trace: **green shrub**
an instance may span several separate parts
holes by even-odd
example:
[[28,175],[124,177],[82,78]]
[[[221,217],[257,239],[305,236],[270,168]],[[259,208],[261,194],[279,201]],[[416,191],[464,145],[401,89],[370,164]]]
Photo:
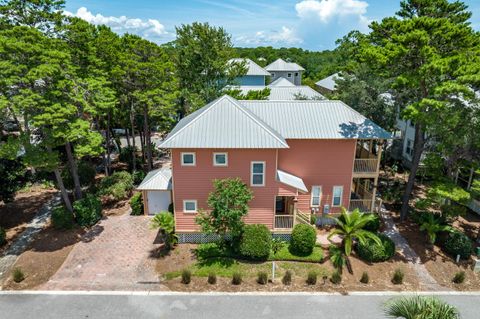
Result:
[[310,216],[310,224],[314,226],[316,225],[317,217],[316,215],[312,214]]
[[369,282],[369,276],[367,272],[365,270],[362,274],[361,279],[360,277],[360,282],[364,284],[368,284]]
[[377,235],[381,241],[381,246],[372,239],[367,238],[364,243],[360,242],[357,244],[356,250],[360,258],[368,262],[379,262],[388,260],[392,258],[395,253],[395,245],[393,241],[387,236],[383,234],[377,234]]
[[132,175],[127,172],[124,171],[120,172],[116,172],[109,176],[103,178],[100,183],[99,188],[99,195],[109,197],[116,201],[124,199],[130,194],[134,187]]
[[289,270],[287,270],[284,275],[282,279],[282,283],[285,285],[290,285],[292,281],[292,272]]
[[23,281],[25,279],[25,275],[21,268],[14,268],[12,276],[15,283],[19,283]]
[[268,274],[266,272],[262,271],[260,273],[259,271],[257,278],[257,282],[262,285],[264,285],[268,283]]
[[466,277],[465,271],[459,271],[461,272],[457,272],[454,277],[452,281],[457,284],[461,284],[462,283],[465,281],[465,277]]
[[460,316],[456,308],[435,297],[415,296],[409,296],[407,297],[396,298],[388,301],[385,305],[385,314],[390,318],[408,318],[406,319],[414,318],[437,319],[459,319]]
[[340,271],[336,270],[332,273],[330,280],[333,284],[337,285],[341,283],[342,279],[342,275],[341,275]]
[[275,254],[272,253],[269,258],[269,260],[282,261],[294,261],[315,262],[323,262],[323,248],[315,246],[311,254],[306,256],[299,256],[290,252],[289,246],[284,246]]
[[186,269],[182,271],[181,276],[181,283],[185,284],[189,284],[191,281],[191,275],[192,275],[190,270]]
[[6,238],[6,230],[5,232],[4,228],[0,227],[0,246],[4,245],[4,243],[5,245],[7,241]]
[[132,177],[135,185],[139,185],[142,182],[146,175],[144,171],[140,170],[133,172]]
[[394,273],[392,277],[392,283],[396,285],[402,284],[403,282],[404,277],[404,273],[401,269],[397,268]]
[[449,234],[444,246],[445,251],[454,257],[458,255],[463,259],[468,259],[471,254],[473,247],[471,240],[466,235],[462,233],[457,231]]
[[131,215],[139,216],[144,214],[144,207],[143,202],[142,193],[135,193],[130,200],[130,205],[132,210]]
[[246,225],[243,232],[240,245],[240,252],[243,257],[254,260],[266,260],[270,253],[272,242],[272,236],[269,230],[265,225],[259,224],[252,225]]
[[315,285],[317,281],[318,273],[314,271],[310,271],[307,276],[306,284],[307,283],[309,285]]
[[[86,187],[94,184],[95,180],[96,172],[95,167],[89,163],[84,161],[79,161],[77,164],[78,175],[79,177],[81,187]],[[62,176],[64,184],[67,189],[73,189],[74,187],[73,176],[72,178],[71,172],[69,168],[65,168],[62,172]]]
[[51,217],[52,224],[54,228],[59,229],[69,229],[73,228],[74,224],[74,217],[72,213],[67,210],[64,206],[58,206],[53,209]]
[[380,218],[378,214],[371,213],[373,214],[366,214],[374,216],[374,219],[365,224],[366,225],[362,228],[365,230],[372,232],[377,232],[380,228]]
[[290,250],[292,254],[296,254],[302,256],[310,255],[312,252],[316,242],[316,231],[312,226],[304,224],[297,224],[293,229],[291,237]]
[[94,225],[101,219],[102,215],[102,206],[100,200],[94,195],[90,194],[80,200],[76,201],[73,205],[75,216],[77,223],[81,226],[85,226],[89,227]]
[[156,214],[151,220],[150,228],[155,229],[160,229],[166,237],[165,238],[165,247],[170,250],[174,244],[175,245],[178,241],[178,237],[175,233],[175,220],[173,214],[168,212],[164,211],[163,212]]
[[234,272],[236,273],[233,273],[232,278],[232,284],[235,285],[240,285],[242,282],[242,274],[238,272]]
[[342,272],[343,268],[346,264],[346,259],[344,253],[344,251],[340,248],[333,244],[332,243],[329,247],[329,256],[330,260],[335,268],[340,272]]
[[211,272],[208,275],[207,283],[208,281],[208,283],[213,285],[216,284],[217,280],[217,277],[215,273]]

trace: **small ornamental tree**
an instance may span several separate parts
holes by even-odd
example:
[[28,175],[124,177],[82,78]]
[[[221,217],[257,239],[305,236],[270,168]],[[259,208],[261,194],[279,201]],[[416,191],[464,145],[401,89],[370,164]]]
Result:
[[248,203],[252,200],[253,196],[252,192],[242,180],[238,178],[228,178],[214,181],[214,190],[210,193],[207,201],[210,211],[200,211],[196,218],[196,223],[201,226],[203,232],[209,234],[216,234],[224,238],[225,234],[230,234],[232,238],[239,237],[243,231],[244,223],[242,219],[248,212]]

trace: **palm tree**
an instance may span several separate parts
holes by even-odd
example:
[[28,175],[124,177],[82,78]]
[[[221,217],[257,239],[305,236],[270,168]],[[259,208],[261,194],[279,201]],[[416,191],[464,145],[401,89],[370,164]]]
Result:
[[435,243],[438,231],[439,232],[446,231],[451,232],[454,230],[451,226],[442,224],[439,218],[435,217],[435,215],[433,214],[428,214],[428,218],[421,224],[420,229],[422,231],[426,231],[429,238],[430,244],[432,245]]
[[363,244],[369,237],[381,246],[381,242],[377,235],[369,231],[363,229],[365,225],[375,219],[375,215],[362,213],[357,208],[350,213],[343,207],[340,217],[334,219],[337,225],[335,229],[330,232],[328,239],[335,235],[339,235],[343,238],[342,243],[346,257],[350,256],[355,238]]
[[456,308],[435,297],[410,296],[397,299],[393,299],[387,302],[385,306],[385,314],[390,317],[395,318],[415,319],[422,318],[449,319],[458,319],[460,316]]

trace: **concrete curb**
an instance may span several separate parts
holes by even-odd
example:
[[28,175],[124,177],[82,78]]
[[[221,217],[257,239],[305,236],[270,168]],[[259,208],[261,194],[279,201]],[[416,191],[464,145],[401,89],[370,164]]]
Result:
[[3,295],[70,295],[125,296],[398,296],[417,295],[440,296],[480,296],[480,291],[471,291],[467,292],[455,291],[404,291],[400,292],[396,291],[354,291],[344,294],[337,292],[256,292],[183,292],[161,291],[44,291],[27,290],[23,291],[0,291],[0,296]]

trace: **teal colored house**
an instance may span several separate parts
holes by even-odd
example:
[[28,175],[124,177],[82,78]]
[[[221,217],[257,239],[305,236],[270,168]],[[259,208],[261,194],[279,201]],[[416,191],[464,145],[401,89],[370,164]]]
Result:
[[241,86],[265,86],[266,82],[266,77],[271,75],[268,72],[253,61],[247,58],[243,59],[244,58],[236,58],[229,61],[233,62],[242,63],[242,62],[246,64],[247,71],[246,75],[243,76],[236,79],[235,84]]

